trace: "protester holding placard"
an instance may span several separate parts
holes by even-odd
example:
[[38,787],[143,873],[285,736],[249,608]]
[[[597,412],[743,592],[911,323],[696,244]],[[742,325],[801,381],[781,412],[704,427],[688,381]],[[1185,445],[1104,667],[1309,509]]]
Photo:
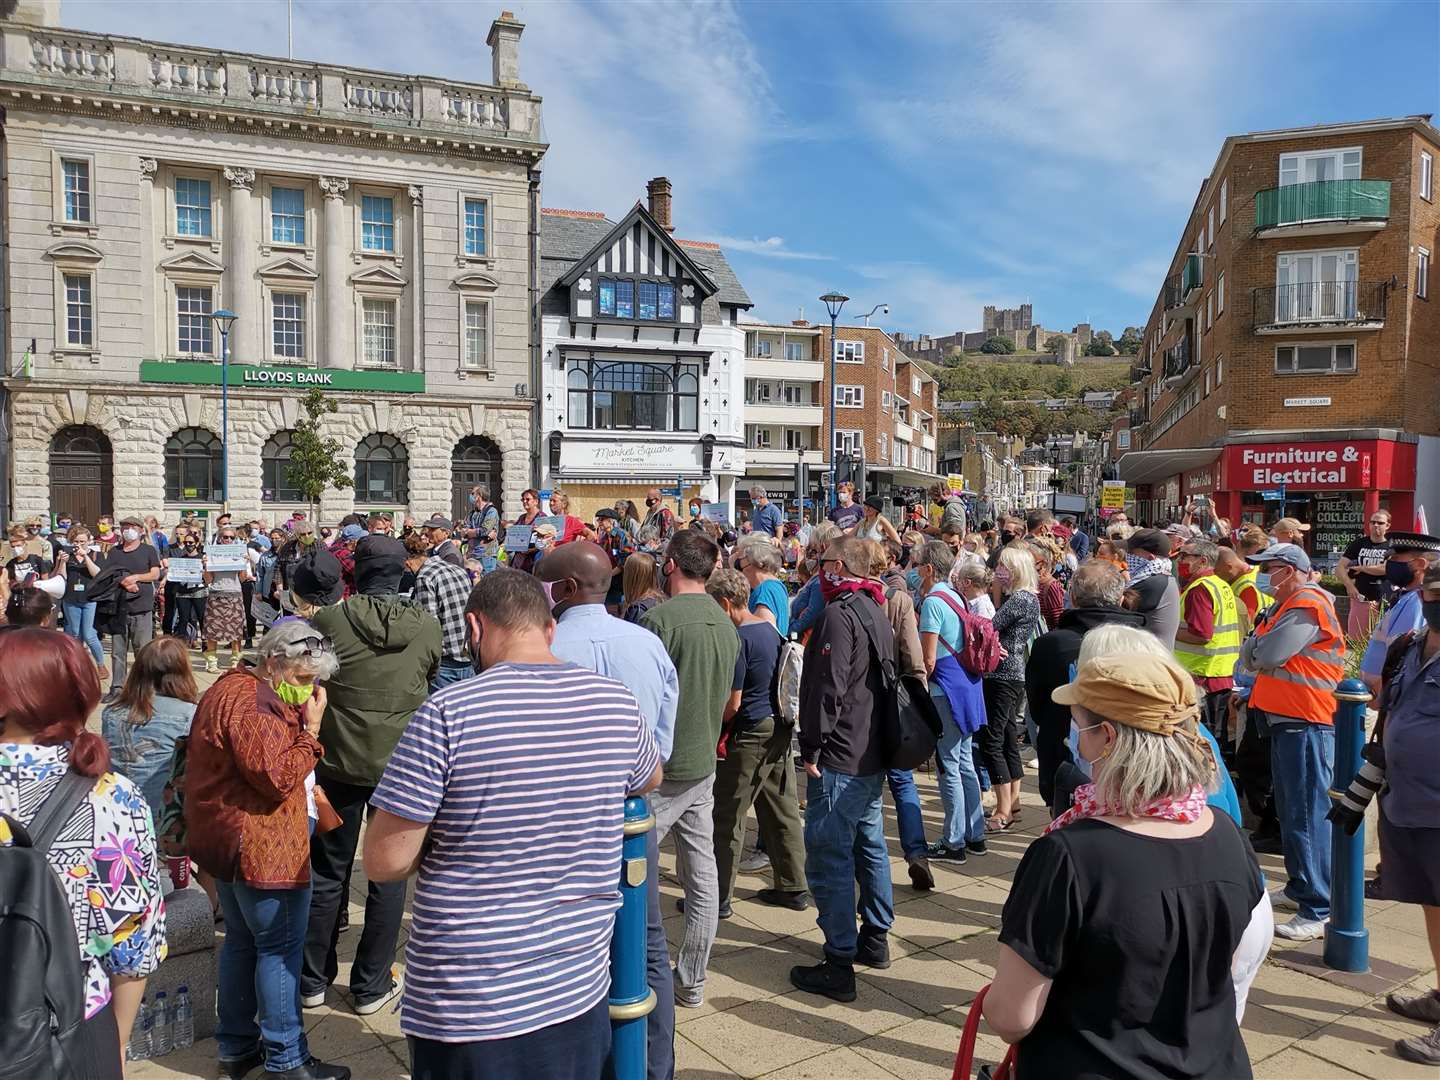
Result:
[[[204,560],[203,580],[208,589],[205,616],[205,667],[207,672],[218,673],[217,642],[229,642],[232,669],[241,665],[241,643],[245,633],[245,612],[242,593],[242,581],[254,580],[242,545],[238,545],[235,529],[227,524],[218,532],[216,544],[209,547]],[[239,547],[239,568],[231,568],[233,561],[228,549]]]

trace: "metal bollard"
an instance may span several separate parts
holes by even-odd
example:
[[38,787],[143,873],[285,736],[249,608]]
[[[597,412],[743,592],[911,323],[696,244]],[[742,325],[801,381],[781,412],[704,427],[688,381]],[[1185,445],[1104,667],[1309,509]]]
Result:
[[605,1076],[620,1080],[644,1080],[647,1072],[647,1017],[658,1002],[647,981],[647,835],[655,826],[655,819],[644,796],[626,799],[620,885],[622,904],[616,918],[610,957],[611,979],[609,1010],[612,1027],[611,1062]]
[[[1364,924],[1364,874],[1365,828],[1363,819],[1352,836],[1338,826],[1332,828],[1331,916],[1325,931],[1323,958],[1328,967],[1341,971],[1368,972],[1368,932]],[[1332,784],[1329,793],[1332,803],[1338,802],[1359,771],[1365,738],[1365,709],[1372,696],[1362,681],[1352,678],[1341,681],[1334,694],[1337,704],[1334,716],[1336,745]]]

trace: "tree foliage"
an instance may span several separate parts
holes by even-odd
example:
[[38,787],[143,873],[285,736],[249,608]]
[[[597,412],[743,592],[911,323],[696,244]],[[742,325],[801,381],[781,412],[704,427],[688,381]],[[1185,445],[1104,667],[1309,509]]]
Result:
[[1084,347],[1084,355],[1101,357],[1118,355],[1118,351],[1114,344],[1101,340],[1097,337]]
[[1121,336],[1116,343],[1119,353],[1123,355],[1137,355],[1142,343],[1140,336],[1132,330]]
[[1014,342],[1007,338],[997,336],[987,339],[981,346],[981,352],[987,354],[1013,354],[1015,350]]
[[351,466],[340,442],[321,433],[322,417],[338,412],[338,404],[317,388],[312,387],[300,402],[306,417],[297,422],[291,434],[291,451],[285,474],[288,482],[300,491],[303,498],[310,504],[312,521],[321,497],[327,488],[341,489],[353,486]]

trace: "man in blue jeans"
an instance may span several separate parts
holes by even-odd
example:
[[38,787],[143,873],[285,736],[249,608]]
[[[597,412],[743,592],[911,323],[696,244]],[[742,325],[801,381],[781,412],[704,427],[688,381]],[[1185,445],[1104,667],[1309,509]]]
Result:
[[[834,541],[821,557],[821,587],[826,603],[807,644],[800,693],[800,749],[808,779],[805,818],[806,876],[818,910],[817,922],[824,935],[824,960],[818,965],[793,967],[790,981],[800,989],[844,1002],[856,1000],[854,963],[882,969],[890,965],[887,936],[894,917],[889,857],[883,832],[882,794],[885,776],[880,730],[874,719],[882,694],[881,671],[875,655],[894,655],[894,636],[884,612],[884,590],[870,577],[870,558],[864,542],[849,537]],[[859,886],[859,933],[856,926],[856,882]]]

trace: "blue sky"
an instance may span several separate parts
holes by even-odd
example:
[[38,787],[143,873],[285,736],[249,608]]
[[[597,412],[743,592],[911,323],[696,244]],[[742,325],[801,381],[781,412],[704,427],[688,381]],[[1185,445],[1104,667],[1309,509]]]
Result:
[[[1033,302],[1037,322],[1063,330],[1084,319],[1114,330],[1144,322],[1194,196],[1227,133],[1440,111],[1440,5],[1432,2],[1292,3],[747,3],[543,2],[295,0],[295,53],[302,58],[484,81],[489,79],[488,23],[506,5],[525,23],[520,76],[545,99],[544,205],[624,213],[655,174],[673,179],[678,235],[723,242],[762,319],[818,318],[820,293],[835,287],[852,296],[860,313],[881,302],[892,305],[887,327],[940,334],[979,327],[981,305]],[[67,26],[284,55],[284,0],[173,3],[130,0],[64,0],[62,22]]]

